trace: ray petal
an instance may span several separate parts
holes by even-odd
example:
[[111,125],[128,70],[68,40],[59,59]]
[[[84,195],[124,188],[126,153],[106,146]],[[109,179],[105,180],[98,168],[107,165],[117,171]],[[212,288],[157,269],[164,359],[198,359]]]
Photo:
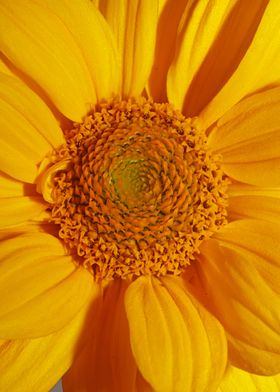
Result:
[[34,338],[50,334],[64,327],[78,312],[88,299],[93,287],[92,275],[83,268],[76,267],[70,256],[66,256],[64,249],[59,240],[50,235],[42,233],[28,233],[1,242],[1,252],[2,258],[0,266],[0,293],[2,300],[0,304],[0,336],[5,339],[26,338]]
[[259,220],[242,219],[230,223],[222,229],[210,240],[204,243],[201,249],[202,254],[196,266],[209,307],[222,323],[227,332],[229,341],[229,358],[234,365],[256,374],[271,375],[280,371],[280,316],[279,312],[280,304],[279,290],[280,270],[279,258],[280,244],[280,228],[279,224]]

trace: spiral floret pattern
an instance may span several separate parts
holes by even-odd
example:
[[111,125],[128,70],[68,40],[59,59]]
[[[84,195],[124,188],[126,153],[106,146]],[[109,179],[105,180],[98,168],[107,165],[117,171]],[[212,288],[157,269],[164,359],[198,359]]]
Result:
[[158,104],[143,98],[137,101],[126,101],[105,103],[97,106],[93,112],[87,116],[82,124],[74,124],[72,129],[66,132],[67,143],[58,150],[52,159],[54,164],[63,160],[68,163],[66,168],[56,172],[53,181],[51,220],[60,226],[59,235],[66,243],[71,252],[77,253],[76,260],[91,270],[96,280],[108,280],[120,277],[124,279],[146,274],[161,276],[167,274],[178,275],[195,257],[202,241],[208,238],[226,223],[226,199],[227,181],[219,165],[219,157],[211,154],[207,149],[207,138],[204,131],[198,125],[198,119],[187,119],[169,104]]

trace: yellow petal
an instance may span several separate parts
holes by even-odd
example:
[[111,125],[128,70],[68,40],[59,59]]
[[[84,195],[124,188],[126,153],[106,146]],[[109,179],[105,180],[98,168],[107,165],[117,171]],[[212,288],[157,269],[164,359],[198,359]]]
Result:
[[28,182],[33,182],[37,174],[37,165],[52,148],[62,144],[64,139],[60,128],[51,112],[39,97],[25,86],[21,81],[11,76],[0,73],[0,105],[1,151],[6,151],[1,156],[1,167],[4,172],[18,179]]
[[[234,365],[246,370],[246,371],[253,372],[260,375],[269,376],[274,375],[279,372],[279,350],[272,350],[260,348],[254,346],[250,343],[246,343],[243,339],[239,339],[232,335],[228,333],[227,335],[228,339],[229,353],[229,361]],[[254,362],[254,358],[256,361],[252,367],[250,363]]]
[[[278,158],[273,158],[256,162],[236,163],[223,163],[222,167],[224,171],[229,177],[243,181],[249,184],[254,184],[262,186],[280,186],[280,179],[279,175],[280,171],[280,157]],[[274,149],[274,153],[276,153],[276,146]],[[260,147],[258,144],[258,149]]]
[[[92,323],[95,322],[92,308],[89,315],[89,304],[86,304],[76,316],[64,328],[57,332],[41,338],[18,340],[2,341],[0,347],[0,390],[18,392],[28,391],[45,392],[50,390],[72,364],[75,357],[77,357],[80,351],[90,338]],[[97,290],[95,290],[94,297],[98,296]]]
[[[177,0],[175,8],[173,1],[159,0],[159,11],[157,33],[156,39],[155,56],[152,69],[147,88],[150,96],[152,97],[154,101],[161,102],[167,101],[167,94],[166,87],[167,73],[174,56],[175,50],[175,44],[178,27],[182,14],[186,5],[186,0]],[[187,4],[191,5],[190,0]]]
[[48,207],[48,206],[43,200],[41,196],[34,197],[26,196],[20,197],[0,198],[0,228],[3,228],[23,223],[28,221],[41,214],[40,213]]
[[99,335],[97,339],[94,370],[95,369],[94,377],[96,390],[132,391],[134,386],[137,372],[136,364],[131,352],[128,323],[124,306],[124,295],[127,285],[124,281],[114,281],[112,286],[108,287],[105,293],[99,330]]
[[43,171],[41,173],[36,183],[36,189],[38,193],[40,193],[45,201],[52,204],[55,202],[54,199],[53,195],[54,185],[55,187],[54,178],[55,176],[59,171],[66,170],[69,166],[70,159],[66,160],[61,160],[51,166]]
[[50,216],[47,211],[43,211],[40,215],[27,222],[20,224],[21,225],[10,226],[0,230],[0,242],[17,237],[20,235],[30,233],[36,234],[38,233],[47,233],[56,236],[57,234],[57,228],[53,223],[49,223]]
[[23,115],[38,132],[52,147],[56,148],[65,142],[65,140],[62,131],[59,126],[57,121],[52,113],[45,103],[31,90],[23,83],[18,79],[1,74],[0,75],[0,99],[6,102]]
[[[2,172],[0,172],[0,197],[12,197],[23,196],[25,193],[25,187],[28,185],[24,183],[16,180]],[[30,187],[34,187],[31,184]]]
[[254,220],[245,219],[230,223],[216,234],[214,239],[205,242],[201,248],[202,255],[200,261],[196,265],[198,273],[203,283],[203,287],[207,295],[209,307],[221,322],[228,333],[229,345],[229,356],[233,364],[246,370],[265,375],[274,374],[280,370],[280,316],[279,312],[280,304],[280,265],[279,261],[280,243],[280,224]]
[[269,221],[279,223],[280,205],[279,201],[280,197],[280,188],[274,188],[260,187],[238,183],[233,183],[229,185],[228,192],[229,198],[228,200],[229,204],[227,208],[230,220],[234,220],[246,217]]
[[7,174],[17,179],[27,182],[34,182],[37,175],[37,165],[40,161],[51,149],[50,145],[38,132],[23,115],[10,105],[2,100],[0,103],[0,120],[1,134],[0,147],[2,152],[0,160],[1,169]]
[[229,197],[229,204],[227,209],[230,219],[253,218],[261,220],[267,220],[272,222],[279,223],[280,213],[280,199],[275,197],[257,196],[238,196],[234,197]]
[[208,141],[210,148],[214,151],[222,154],[222,167],[225,173],[237,180],[255,185],[266,186],[280,186],[280,152],[280,127],[279,122],[280,100],[280,88],[273,88],[245,99],[231,109],[218,121],[217,126],[210,134]]
[[116,39],[118,48],[121,58],[122,83],[121,92],[124,97],[137,96],[143,91],[151,71],[154,55],[157,26],[158,12],[158,0],[136,0],[132,1],[126,0],[105,0],[102,4],[101,8],[106,19],[111,27]]
[[3,60],[4,59],[0,57],[0,72],[5,74],[7,75],[14,76],[12,71],[11,71],[7,65]]
[[132,349],[136,362],[143,376],[156,391],[189,391],[193,392],[215,391],[221,379],[226,363],[226,343],[223,330],[219,324],[180,284],[178,279],[163,279],[161,283],[158,279],[147,277],[141,277],[131,284],[127,290],[125,299]]
[[234,182],[230,184],[229,183],[228,192],[229,197],[248,196],[263,196],[267,197],[280,198],[280,188],[278,187],[265,187],[259,186],[261,187],[235,182],[234,184]]
[[227,351],[225,335],[223,329],[215,318],[204,308],[192,296],[186,289],[181,281],[177,278],[163,278],[162,280],[169,293],[176,304],[181,313],[184,318],[185,324],[189,331],[192,349],[193,371],[193,375],[191,391],[215,391],[223,374],[227,360]]
[[[180,24],[177,36],[177,47],[174,59],[168,74],[167,85],[169,101],[173,103],[178,109],[183,110],[185,105],[186,94],[206,57],[211,48],[213,52],[213,59],[210,52],[208,61],[210,65],[208,68],[207,80],[206,75],[202,75],[202,81],[196,86],[198,89],[196,99],[201,100],[197,105],[200,106],[202,102],[206,100],[202,98],[211,92],[210,91],[215,86],[209,86],[211,82],[209,75],[214,61],[219,64],[220,77],[225,72],[222,68],[226,59],[230,52],[223,47],[226,45],[225,39],[230,32],[225,31],[223,35],[218,35],[226,21],[228,16],[234,7],[236,2],[229,0],[220,1],[216,0],[210,2],[207,0],[203,0],[198,2],[188,2]],[[189,97],[185,110],[187,114],[194,110],[194,102]],[[219,50],[211,47],[216,42],[217,47],[219,42]],[[224,56],[217,62],[217,56]],[[214,78],[216,84],[218,82],[216,74]],[[238,44],[239,40],[235,38],[235,43]],[[247,19],[242,18],[244,22]]]
[[100,12],[87,0],[72,1],[62,0],[58,1],[48,0],[40,0],[40,3],[48,6],[63,22],[73,36],[81,51],[90,73],[95,93],[97,100],[108,99],[119,94],[120,88],[120,70],[119,55],[117,50],[116,43],[111,30]]
[[246,372],[233,366],[229,366],[225,375],[217,392],[234,392],[238,391],[255,392],[279,392],[280,388],[280,375],[272,377],[262,376],[258,376],[254,374]]
[[105,290],[98,328],[95,335],[95,341],[89,349],[82,354],[82,356],[63,378],[63,383],[64,391],[75,391],[80,390],[95,391],[121,391],[134,392],[137,372],[136,364],[131,351],[128,326],[124,305],[124,293],[128,283],[121,281],[115,281]]
[[[12,63],[40,86],[47,94],[60,111],[66,116],[73,120],[79,121],[88,111],[91,104],[95,101],[94,90],[90,74],[81,52],[71,33],[59,18],[45,5],[34,2],[24,2],[17,0],[12,2],[0,1],[0,46],[3,53]],[[72,24],[79,22],[75,18]]]
[[269,133],[273,130],[277,129],[278,123],[278,116],[280,104],[280,87],[274,87],[259,93],[254,94],[244,99],[229,110],[220,118],[214,130],[210,133],[208,143],[211,148],[217,150],[225,150],[235,144],[240,143],[254,137]]
[[19,149],[20,145],[16,146],[13,146],[3,140],[4,141],[0,141],[0,145],[1,151],[5,151],[5,154],[2,154],[0,158],[0,165],[2,170],[6,173],[16,178],[29,183],[34,183],[37,176],[37,170],[35,162],[32,161],[32,158],[28,158],[25,152]]
[[[280,67],[279,69],[280,55],[279,47],[280,43],[280,33],[279,29],[280,17],[280,4],[278,0],[269,0],[267,4],[258,28],[248,49],[234,73],[202,112],[201,116],[207,126],[211,124],[219,118],[230,108],[245,96],[253,92],[269,85],[278,84],[280,77]],[[249,12],[256,8],[244,2]],[[233,35],[233,41],[238,30],[238,27]]]
[[93,286],[91,274],[83,268],[77,268],[70,257],[65,255],[63,246],[58,239],[50,235],[41,233],[31,233],[6,240],[1,242],[1,250],[2,260],[0,264],[0,337],[6,339],[38,337],[50,334],[64,327],[77,313],[88,299]]

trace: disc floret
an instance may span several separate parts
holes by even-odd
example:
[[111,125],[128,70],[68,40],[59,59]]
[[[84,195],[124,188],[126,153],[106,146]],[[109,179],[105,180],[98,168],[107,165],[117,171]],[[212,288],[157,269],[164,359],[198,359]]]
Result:
[[143,98],[137,101],[132,100],[99,104],[84,120],[83,124],[74,124],[73,128],[65,133],[67,143],[58,150],[53,158],[54,166],[60,161],[68,162],[65,169],[57,171],[53,177],[51,220],[60,227],[59,234],[72,252],[76,252],[78,260],[91,270],[96,280],[108,280],[118,277],[125,279],[145,274],[160,276],[167,274],[178,275],[195,257],[202,241],[208,238],[226,222],[226,193],[227,183],[219,165],[219,157],[212,155],[207,149],[205,132],[200,128],[196,119],[187,119],[169,104],[159,104]]

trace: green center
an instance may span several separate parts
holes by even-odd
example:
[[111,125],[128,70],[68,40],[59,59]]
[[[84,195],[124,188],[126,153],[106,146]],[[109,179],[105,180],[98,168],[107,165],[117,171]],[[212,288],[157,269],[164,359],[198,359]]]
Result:
[[153,196],[155,190],[154,187],[156,182],[152,168],[147,160],[143,157],[132,157],[121,160],[117,164],[111,173],[111,184],[112,182],[116,194],[120,202],[124,204],[129,208],[138,207],[143,204],[147,204]]

